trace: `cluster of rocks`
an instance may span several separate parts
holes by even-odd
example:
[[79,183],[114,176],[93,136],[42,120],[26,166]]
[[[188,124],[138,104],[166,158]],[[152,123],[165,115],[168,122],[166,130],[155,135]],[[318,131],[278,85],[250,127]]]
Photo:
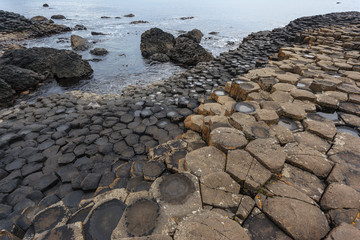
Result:
[[72,31],[69,27],[62,25],[54,24],[53,21],[49,20],[45,17],[37,16],[31,19],[28,19],[21,15],[14,13],[0,10],[0,30],[1,28],[0,37],[0,53],[7,49],[11,48],[13,42],[22,40],[30,38],[41,37],[47,36],[63,32]]
[[[330,239],[356,239],[359,234],[358,151],[359,138],[339,131],[349,131],[356,136],[359,127],[358,76],[359,58],[355,43],[358,39],[358,27],[349,29],[324,29],[305,33],[302,40],[319,46],[284,48],[273,58],[283,61],[270,63],[266,68],[251,71],[244,76],[234,78],[234,67],[227,65],[233,60],[219,58],[209,63],[199,64],[191,70],[146,88],[130,87],[122,95],[104,96],[74,92],[41,98],[34,103],[25,103],[0,111],[0,166],[0,217],[1,235],[14,238],[37,239],[73,238],[78,239],[146,239],[148,234],[153,239],[320,239],[326,237]],[[253,56],[249,48],[246,64],[259,57],[262,50],[254,50]],[[347,14],[330,14],[341,26],[345,21]],[[184,125],[192,130],[177,140],[170,140],[183,133]],[[256,49],[262,49],[261,41],[254,40]],[[331,109],[338,112],[330,114],[323,112]],[[189,117],[182,121],[195,110],[198,114]],[[204,103],[196,109],[199,100]],[[332,36],[330,42],[324,41]]]
[[92,75],[93,71],[91,67],[87,61],[83,60],[81,56],[71,51],[65,50],[60,50],[49,48],[31,48],[27,49],[20,49],[8,51],[2,56],[0,58],[0,106],[4,107],[13,103],[17,95],[36,88],[47,79],[56,79],[61,85],[68,85],[75,81],[88,78]]
[[141,43],[140,48],[143,56],[159,62],[166,62],[171,60],[176,63],[182,64],[188,66],[192,66],[197,64],[200,62],[208,62],[213,60],[213,56],[200,45],[201,39],[203,35],[199,29],[195,29],[179,36],[175,39],[173,35],[165,32],[158,28],[153,28],[148,30],[141,35]]

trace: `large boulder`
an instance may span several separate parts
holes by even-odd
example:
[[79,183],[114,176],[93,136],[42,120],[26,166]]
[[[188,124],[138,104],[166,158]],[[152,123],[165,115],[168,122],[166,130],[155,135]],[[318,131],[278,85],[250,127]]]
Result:
[[17,92],[20,92],[36,88],[39,83],[43,81],[45,77],[42,75],[35,72],[34,71],[22,68],[12,65],[0,65],[0,75],[3,80],[14,90]]
[[197,42],[190,38],[186,37],[178,37],[174,46],[170,51],[169,53],[169,57],[175,62],[186,65],[195,65],[200,62],[207,62],[213,60],[213,58],[212,54],[207,51],[200,45]]
[[69,82],[71,80],[77,80],[89,78],[92,75],[93,71],[90,65],[87,61],[83,60],[81,56],[72,51],[66,50],[60,50],[49,48],[31,48],[27,49],[19,49],[6,52],[0,59],[0,64],[8,65],[12,65],[31,70],[42,75],[53,77],[57,80],[63,83]]
[[151,57],[152,55],[156,53],[160,53],[167,54],[173,47],[175,43],[175,39],[174,36],[169,33],[167,33],[158,28],[151,28],[151,29],[144,32],[141,36],[141,41],[140,48],[143,56],[147,58]]
[[6,83],[3,79],[0,78],[0,107],[4,107],[12,104],[14,99],[15,92],[11,87],[10,85]]
[[83,51],[87,50],[90,46],[90,43],[85,39],[80,36],[76,35],[71,35],[71,46],[73,50],[79,51]]

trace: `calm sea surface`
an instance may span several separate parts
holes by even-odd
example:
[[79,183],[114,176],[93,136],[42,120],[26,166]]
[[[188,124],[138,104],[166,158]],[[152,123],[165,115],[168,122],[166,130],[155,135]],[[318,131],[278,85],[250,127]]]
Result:
[[[0,9],[19,13],[29,18],[34,16],[41,15],[49,18],[55,14],[63,14],[68,20],[56,20],[56,23],[64,24],[71,27],[80,24],[87,26],[88,31],[75,31],[46,38],[28,41],[26,43],[28,47],[37,47],[42,46],[63,49],[71,49],[69,38],[71,34],[77,34],[95,43],[92,47],[105,47],[110,53],[99,62],[91,62],[94,72],[93,78],[87,81],[83,81],[70,89],[79,89],[87,92],[106,93],[119,93],[123,87],[129,84],[145,84],[166,78],[177,72],[185,71],[180,67],[170,63],[160,64],[152,64],[148,61],[143,59],[139,48],[141,33],[153,27],[158,27],[177,36],[183,31],[187,31],[196,28],[201,30],[204,34],[202,45],[216,56],[220,53],[236,47],[246,35],[252,32],[271,29],[284,26],[290,21],[298,17],[344,11],[360,11],[360,0],[340,0],[340,4],[332,0],[255,0],[251,1],[239,0],[209,0],[205,1],[187,0],[134,0],[128,1],[118,0],[11,0],[0,0]],[[36,95],[47,95],[54,92],[62,92],[69,89],[60,87],[54,82],[46,85]],[[85,60],[93,58],[88,51],[80,52]],[[136,20],[143,20],[150,23],[135,25],[129,23]],[[103,36],[91,36],[91,30],[108,34]],[[136,16],[132,18],[126,18],[122,15],[132,13]],[[180,17],[195,17],[189,20],[179,20]],[[216,36],[208,34],[211,32],[220,32]],[[47,8],[42,7],[45,2],[51,7]],[[107,16],[112,18],[102,20],[101,16]]]

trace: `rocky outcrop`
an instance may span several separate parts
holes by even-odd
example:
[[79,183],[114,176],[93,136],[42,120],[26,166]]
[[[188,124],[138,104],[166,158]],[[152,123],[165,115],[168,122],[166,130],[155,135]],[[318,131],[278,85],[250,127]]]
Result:
[[[207,62],[212,60],[213,56],[200,45],[199,44],[203,35],[200,30],[196,29],[181,35],[175,39],[171,34],[164,32],[160,29],[156,28],[152,28],[142,34],[140,47],[143,56],[147,58],[158,61],[163,62],[170,60],[185,65],[195,65],[200,62]],[[163,56],[167,54],[167,57]]]
[[171,50],[173,47],[175,43],[175,38],[170,34],[165,32],[158,28],[153,28],[149,30],[148,30],[141,35],[141,41],[140,48],[143,56],[147,58],[151,57],[153,54],[158,53],[167,54],[169,50]]
[[87,61],[82,60],[81,56],[71,51],[65,50],[60,50],[49,48],[30,48],[28,49],[22,49],[6,52],[0,59],[0,64],[9,65],[14,65],[23,68],[31,70],[39,74],[55,77],[54,78],[59,81],[64,81],[84,79],[90,77],[93,71],[91,67]]
[[200,45],[195,41],[191,38],[183,37],[178,37],[175,44],[174,48],[170,50],[169,55],[171,59],[175,62],[180,63],[186,65],[195,65],[200,62],[207,62],[213,60],[213,56]]
[[108,54],[109,53],[106,49],[102,48],[95,48],[90,51],[90,52],[92,55],[99,56],[103,56]]

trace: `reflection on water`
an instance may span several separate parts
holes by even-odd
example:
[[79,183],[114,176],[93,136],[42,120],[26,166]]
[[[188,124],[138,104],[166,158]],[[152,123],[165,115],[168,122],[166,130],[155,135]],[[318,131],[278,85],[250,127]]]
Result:
[[[145,1],[135,0],[129,1],[107,0],[81,0],[77,1],[67,0],[52,0],[46,1],[50,7],[45,9],[42,5],[46,2],[42,0],[1,0],[0,9],[16,12],[29,17],[40,15],[50,18],[53,14],[61,14],[67,17],[67,20],[55,20],[55,22],[67,25],[71,27],[80,24],[87,26],[87,31],[77,31],[25,42],[30,47],[42,46],[63,49],[71,49],[69,40],[70,34],[77,34],[93,42],[93,46],[106,48],[110,52],[107,56],[101,57],[102,61],[98,62],[90,62],[95,72],[92,80],[82,82],[73,88],[98,93],[118,93],[125,86],[129,84],[143,84],[164,79],[176,72],[184,70],[170,63],[151,65],[142,58],[139,47],[141,33],[152,27],[158,27],[177,36],[183,31],[188,31],[195,28],[199,29],[205,34],[201,45],[210,50],[216,57],[220,53],[236,47],[243,37],[254,31],[267,30],[283,26],[292,20],[298,17],[332,12],[360,10],[360,6],[357,0],[345,0],[338,4],[334,1],[322,0],[315,1],[311,0],[295,1],[276,0],[272,1],[264,0],[251,1],[239,0],[227,0],[223,1],[213,0],[201,1],[179,0],[149,0]],[[42,91],[53,92],[68,90],[52,84],[47,84],[48,89]],[[135,20],[144,20],[150,23],[135,25],[129,23]],[[86,59],[94,58],[88,51],[79,53]],[[91,31],[101,32],[107,35],[92,36]],[[136,17],[128,18],[122,16],[133,12]],[[180,20],[180,17],[189,17],[194,15],[194,19]],[[110,16],[103,20],[101,16]],[[218,32],[218,34],[208,34],[212,32]]]

